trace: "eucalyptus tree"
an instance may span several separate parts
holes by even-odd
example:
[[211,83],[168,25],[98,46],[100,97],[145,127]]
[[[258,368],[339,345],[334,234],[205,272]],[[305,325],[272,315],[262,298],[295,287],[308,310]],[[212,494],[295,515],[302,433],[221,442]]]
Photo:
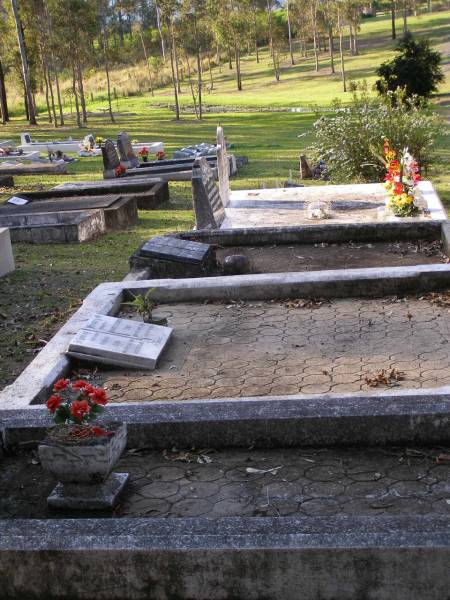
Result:
[[3,0],[0,0],[0,122],[4,124],[9,121],[9,115],[7,97],[5,79],[6,74],[3,62],[4,54],[7,41],[8,24],[7,26],[8,15],[6,7],[3,3]]
[[175,20],[180,7],[179,0],[157,0],[157,5],[161,16],[161,20],[167,28],[170,44],[170,59],[175,103],[176,119],[179,120],[180,118],[179,89],[179,85],[177,63],[177,50],[176,43]]
[[22,24],[18,6],[17,0],[10,0],[12,12],[16,28],[17,37],[22,67],[23,81],[27,106],[28,118],[30,125],[37,125],[35,107],[32,92],[31,80],[29,64],[25,43]]

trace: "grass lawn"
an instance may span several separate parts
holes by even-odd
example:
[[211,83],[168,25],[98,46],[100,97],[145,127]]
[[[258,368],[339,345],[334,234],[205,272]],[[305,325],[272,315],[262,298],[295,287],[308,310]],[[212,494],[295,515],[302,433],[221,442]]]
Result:
[[[105,235],[95,241],[79,245],[38,245],[13,244],[17,268],[14,274],[0,280],[0,388],[16,376],[93,287],[103,281],[122,279],[128,269],[128,257],[145,239],[169,231],[187,229],[193,225],[190,183],[170,183],[171,202],[159,210],[141,212],[138,226],[128,231]],[[0,126],[0,139],[19,140],[20,132],[27,131],[39,139],[79,138],[91,131],[96,135],[114,138],[125,129],[134,140],[164,140],[167,153],[184,145],[202,141],[214,141],[216,125],[221,123],[236,155],[248,155],[250,162],[232,181],[232,188],[279,187],[288,178],[290,170],[297,175],[299,153],[306,151],[313,138],[314,115],[310,112],[301,113],[279,112],[228,112],[221,114],[207,114],[201,123],[188,114],[180,122],[176,122],[172,111],[160,106],[172,103],[171,89],[167,88],[158,91],[153,99],[148,95],[119,99],[119,112],[131,113],[120,117],[115,125],[103,117],[90,117],[88,129],[80,131],[69,116],[66,127],[55,130],[46,122],[42,112],[39,126],[30,128],[22,118],[15,118],[6,126]],[[341,92],[339,76],[330,74],[328,57],[321,58],[321,70],[316,75],[311,57],[288,69],[286,64],[280,85],[274,83],[267,53],[263,53],[261,62],[257,66],[253,57],[243,60],[244,92],[236,93],[233,76],[223,64],[221,74],[215,69],[215,90],[205,98],[210,105],[247,107],[329,105],[334,97],[349,98]],[[392,42],[389,38],[390,21],[384,17],[364,21],[360,38],[361,56],[346,58],[349,79],[374,79],[374,67],[392,55]],[[48,188],[61,182],[102,178],[101,158],[79,160],[69,167],[67,176],[16,177],[17,190],[27,190]],[[445,203],[450,206],[450,142],[448,129],[443,124],[442,133],[436,144],[436,159],[431,177]],[[411,28],[432,38],[439,47],[450,37],[450,11],[410,19]],[[438,96],[439,109],[447,119],[449,114],[450,80],[448,76]],[[104,105],[104,101],[94,95],[94,101],[87,106],[90,111]],[[191,104],[187,85],[183,85],[182,104]],[[0,188],[0,203],[12,194]]]

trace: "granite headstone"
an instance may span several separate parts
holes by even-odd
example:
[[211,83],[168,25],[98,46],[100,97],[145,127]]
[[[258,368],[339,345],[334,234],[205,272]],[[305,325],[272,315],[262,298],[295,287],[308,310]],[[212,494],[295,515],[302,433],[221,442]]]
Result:
[[217,128],[217,161],[220,197],[221,197],[224,207],[228,206],[230,202],[230,196],[229,173],[230,169],[229,164],[229,158],[227,152],[226,143],[223,128],[219,125]]
[[216,229],[220,227],[225,218],[225,210],[214,177],[213,172],[206,159],[202,157],[197,159],[194,164],[192,181],[193,191],[193,201],[196,220],[196,225],[198,229]]
[[134,153],[129,135],[125,132],[118,133],[118,141],[117,145],[120,157],[121,164],[126,168],[135,168],[139,167],[139,161],[138,157]]
[[103,161],[104,169],[104,173],[106,177],[115,177],[114,170],[120,165],[120,161],[114,144],[111,140],[107,139],[101,146]]

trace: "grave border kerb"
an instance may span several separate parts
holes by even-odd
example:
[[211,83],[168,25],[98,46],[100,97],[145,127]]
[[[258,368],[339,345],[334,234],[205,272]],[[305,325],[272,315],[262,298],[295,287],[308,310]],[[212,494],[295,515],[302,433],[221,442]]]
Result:
[[[7,520],[0,522],[0,582],[7,598],[26,597],[67,598],[88,600],[99,593],[108,600],[126,597],[130,600],[149,598],[208,598],[212,600],[225,597],[256,599],[281,596],[289,600],[297,599],[299,588],[305,600],[315,599],[319,590],[333,590],[339,599],[358,596],[362,589],[383,600],[393,597],[412,600],[422,599],[425,588],[430,591],[429,600],[445,598],[450,582],[450,572],[446,567],[450,552],[449,521],[446,515],[405,515],[365,517],[227,517],[214,520],[206,518],[146,518]],[[60,577],[49,578],[42,575],[56,569]],[[85,573],[82,578],[72,576],[74,571]],[[339,592],[340,581],[344,586],[345,594]],[[104,581],[113,581],[115,586],[105,585]],[[250,575],[257,572],[257,579]]]
[[[450,282],[450,264],[433,264],[413,266],[319,271],[300,273],[287,273],[208,277],[192,279],[168,279],[112,282],[99,285],[87,296],[82,305],[62,327],[15,381],[0,392],[0,409],[21,409],[42,401],[49,392],[54,381],[65,374],[69,368],[69,361],[64,353],[72,336],[95,314],[116,315],[127,292],[144,293],[153,287],[155,300],[160,303],[191,302],[209,300],[249,300],[253,301],[273,299],[308,297],[336,298],[362,296],[371,297],[407,293],[413,290],[420,293],[448,287]],[[428,392],[433,395],[434,390]]]

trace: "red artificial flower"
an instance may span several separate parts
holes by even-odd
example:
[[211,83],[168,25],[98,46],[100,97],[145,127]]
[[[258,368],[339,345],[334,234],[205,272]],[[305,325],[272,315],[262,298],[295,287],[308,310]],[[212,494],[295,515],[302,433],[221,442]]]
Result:
[[59,395],[53,395],[47,400],[46,405],[50,412],[55,413],[63,401],[63,398]]
[[70,380],[68,379],[60,379],[54,383],[53,390],[54,391],[64,391],[68,386],[70,382]]
[[72,385],[72,389],[75,390],[81,390],[86,392],[87,393],[91,393],[94,389],[92,385],[86,381],[84,380],[76,380]]
[[100,437],[111,435],[112,435],[112,432],[108,432],[102,428],[98,426],[93,426],[91,429],[91,431],[95,436]]
[[126,174],[126,169],[121,165],[120,165],[115,168],[115,175],[116,177],[120,177]]
[[106,390],[102,388],[93,388],[93,389],[89,394],[89,396],[94,404],[106,405],[108,401]]
[[403,193],[404,191],[403,184],[400,182],[395,182],[393,188],[394,194],[399,195]]
[[85,415],[89,413],[90,408],[87,400],[82,400],[80,401],[74,401],[71,406],[70,410],[71,414],[75,419],[82,420]]

